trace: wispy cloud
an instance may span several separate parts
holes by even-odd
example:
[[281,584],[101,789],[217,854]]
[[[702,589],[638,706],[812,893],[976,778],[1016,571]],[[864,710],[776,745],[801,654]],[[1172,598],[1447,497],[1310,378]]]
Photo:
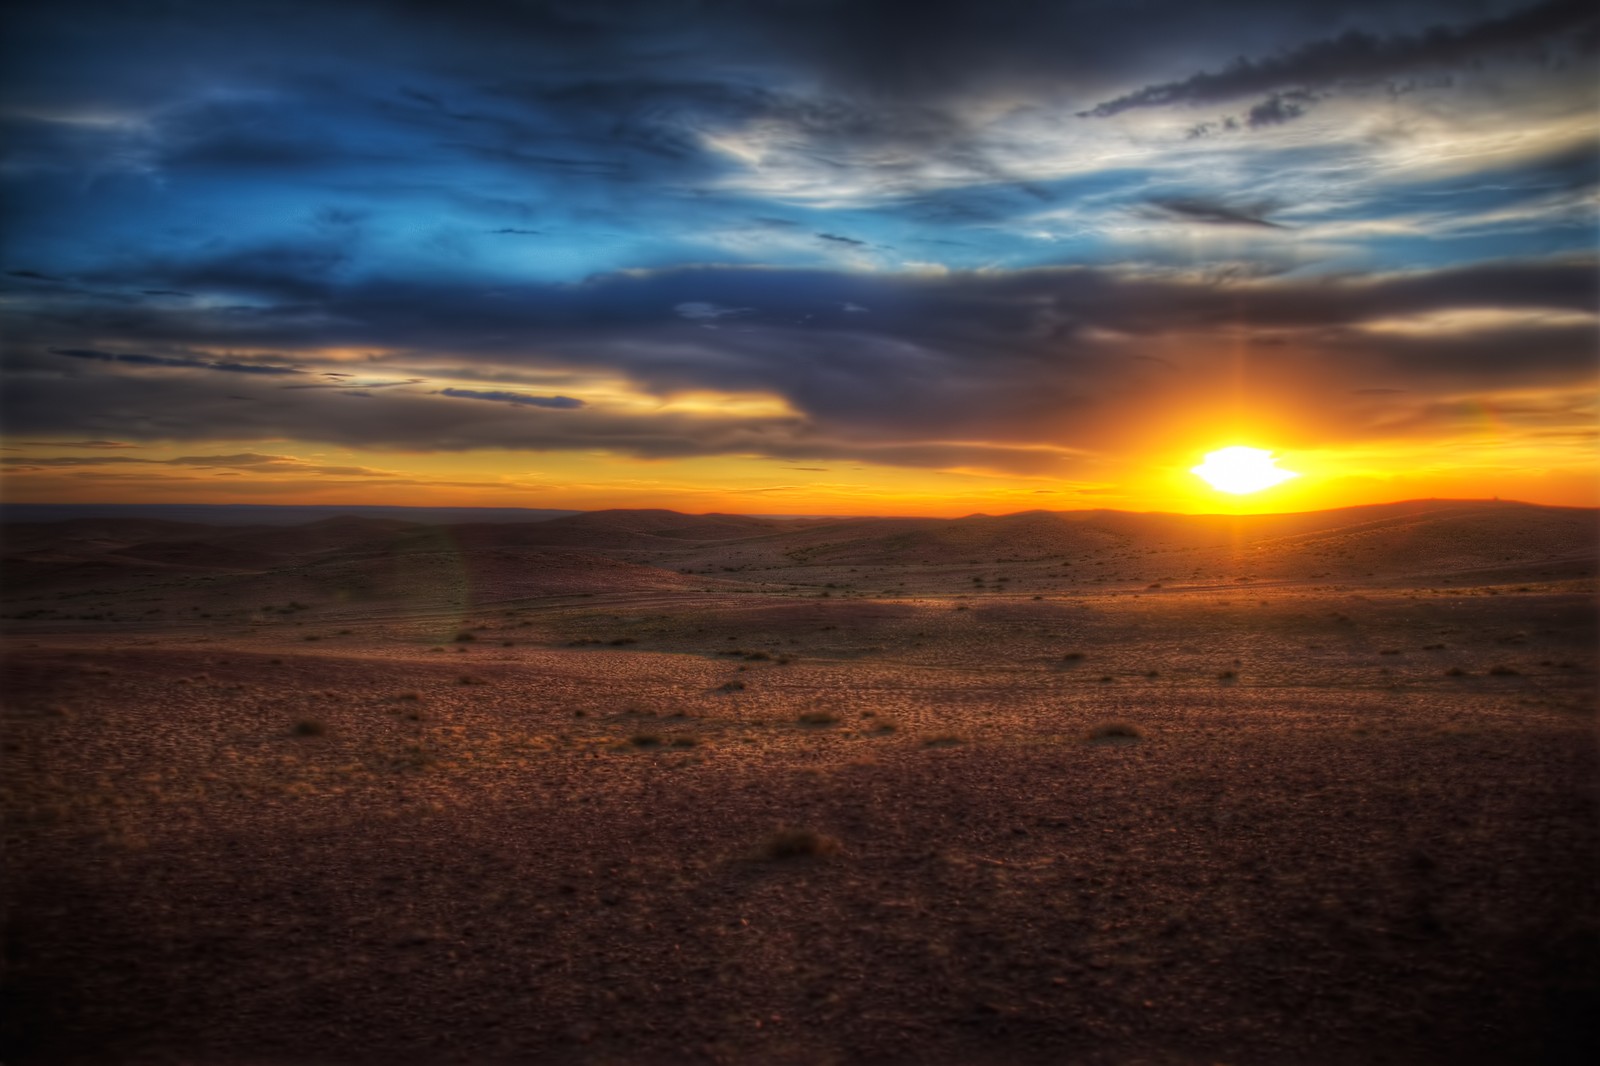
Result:
[[505,391],[484,391],[455,388],[446,388],[439,391],[441,395],[457,398],[506,403],[514,405],[563,410],[571,410],[586,406],[583,400],[560,395],[546,396],[523,394]]

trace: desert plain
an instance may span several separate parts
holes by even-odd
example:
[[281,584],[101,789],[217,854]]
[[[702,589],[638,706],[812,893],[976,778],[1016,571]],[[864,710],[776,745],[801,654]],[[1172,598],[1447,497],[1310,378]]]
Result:
[[365,1064],[370,1063],[1180,1064],[1600,1062],[1600,760],[1597,756],[1596,512],[1498,502],[1420,501],[1297,515],[1235,517],[1066,512],[949,519],[767,519],[654,511],[597,512],[539,522],[443,525],[346,517],[293,526],[223,526],[118,517],[6,525],[4,543],[5,1063]]

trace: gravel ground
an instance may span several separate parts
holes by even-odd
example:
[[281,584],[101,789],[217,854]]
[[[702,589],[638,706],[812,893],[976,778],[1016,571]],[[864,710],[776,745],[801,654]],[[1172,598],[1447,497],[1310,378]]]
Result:
[[447,619],[418,610],[331,609],[246,625],[13,622],[5,669],[6,1063],[1030,1063],[1555,1063],[1600,1061],[1600,813],[1593,583],[1503,588],[1283,587],[1217,590],[834,599],[687,588],[663,580],[656,590],[463,607]]

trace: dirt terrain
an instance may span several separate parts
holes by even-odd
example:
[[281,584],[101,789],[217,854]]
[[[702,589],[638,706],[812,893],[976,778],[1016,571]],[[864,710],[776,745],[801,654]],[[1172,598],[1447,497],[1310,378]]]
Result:
[[1155,1064],[1588,1063],[1600,1057],[1600,760],[1597,744],[1597,513],[1496,502],[1423,501],[1303,515],[1220,518],[1085,512],[954,519],[788,520],[612,511],[492,527],[341,518],[292,527],[224,527],[131,518],[14,525],[4,528],[5,1062],[82,1064],[655,1063]]

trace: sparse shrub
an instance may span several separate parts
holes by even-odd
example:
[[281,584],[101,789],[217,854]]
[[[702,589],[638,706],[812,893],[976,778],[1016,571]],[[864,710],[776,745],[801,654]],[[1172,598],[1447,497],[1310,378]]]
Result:
[[721,686],[722,690],[727,691],[738,691],[743,690],[747,687],[744,682],[739,680],[731,680]]
[[1062,656],[1063,661],[1073,662],[1080,661],[1085,658],[1085,654],[1081,652],[1069,652]]
[[458,684],[463,686],[476,685],[483,685],[487,683],[484,679],[471,675],[461,675],[458,679]]
[[1147,678],[1156,678],[1160,676],[1157,670],[1152,669],[1145,672],[1144,676]]
[[631,637],[619,637],[608,642],[612,646],[624,646],[638,643],[636,639]]
[[398,701],[407,702],[416,702],[420,701],[421,697],[419,693],[412,691],[398,693],[394,698]]
[[629,742],[636,747],[643,748],[651,748],[660,746],[662,742],[661,738],[658,734],[644,733],[631,735]]
[[1504,665],[1495,665],[1488,670],[1489,676],[1520,676],[1520,671],[1512,667]]
[[769,661],[772,657],[767,653],[763,651],[755,651],[745,654],[744,659],[751,661]]
[[1233,681],[1237,679],[1237,672],[1231,669],[1219,672],[1217,676],[1219,681]]
[[1115,679],[1112,675],[1104,675],[1099,678],[1099,682],[1103,684],[1108,683],[1114,683]]
[[935,748],[956,746],[964,743],[964,738],[951,734],[942,734],[929,737],[924,740],[923,746],[929,748]]
[[467,631],[461,631],[455,636],[454,640],[458,643],[462,643],[474,641],[477,639],[474,633]]
[[762,848],[762,855],[769,860],[781,860],[832,855],[838,852],[839,844],[837,840],[810,829],[796,828],[785,828],[775,832],[768,837]]
[[801,724],[811,726],[823,726],[835,724],[839,721],[838,717],[831,713],[823,711],[809,711],[799,715],[797,721]]
[[312,719],[303,719],[296,722],[293,731],[296,736],[306,737],[323,736],[326,732],[326,727],[322,722]]
[[681,735],[673,738],[670,742],[671,746],[677,748],[689,748],[698,746],[699,742],[697,737],[685,735]]
[[1467,676],[1468,672],[1459,667],[1451,667],[1445,671],[1446,676],[1455,677]]
[[1133,725],[1125,722],[1109,722],[1096,727],[1090,732],[1089,739],[1092,743],[1109,744],[1124,744],[1135,743],[1143,738],[1143,732]]

